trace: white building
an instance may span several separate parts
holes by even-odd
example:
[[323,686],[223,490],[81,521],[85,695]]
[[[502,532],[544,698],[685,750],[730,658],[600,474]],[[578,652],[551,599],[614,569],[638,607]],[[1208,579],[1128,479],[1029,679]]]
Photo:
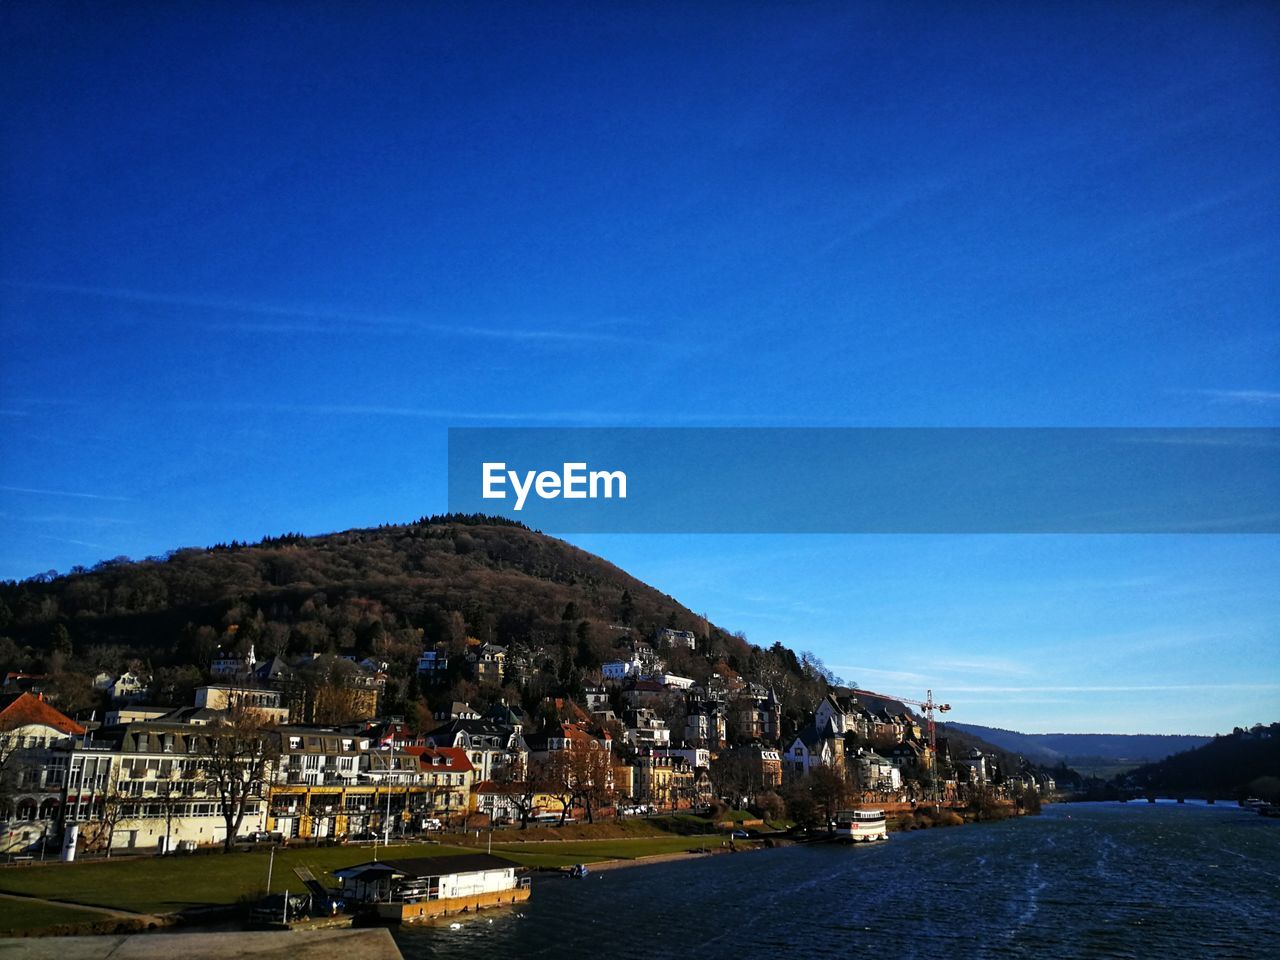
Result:
[[688,690],[692,688],[695,684],[694,680],[669,673],[657,673],[650,678],[661,685],[669,689]]
[[633,655],[630,659],[607,662],[601,668],[602,676],[607,680],[621,680],[631,677],[640,677],[644,672],[644,663],[638,655]]
[[[160,852],[178,849],[181,844],[209,845],[220,843],[226,838],[226,823],[216,790],[202,769],[201,753],[208,728],[186,724],[149,721],[97,732],[94,740],[73,742],[64,759],[67,765],[65,823],[77,825],[84,848]],[[261,783],[246,804],[241,833],[264,830],[267,809]]]

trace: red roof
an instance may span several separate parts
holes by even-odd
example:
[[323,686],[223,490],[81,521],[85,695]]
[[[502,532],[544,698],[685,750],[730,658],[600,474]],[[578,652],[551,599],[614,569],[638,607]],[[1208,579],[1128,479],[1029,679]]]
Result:
[[29,693],[23,693],[0,698],[0,730],[10,730],[29,725],[44,725],[58,730],[66,735],[82,735],[85,731],[83,727],[51,706],[41,698]]
[[461,748],[449,747],[430,747],[413,745],[401,748],[401,752],[418,757],[420,767],[427,769],[438,769],[431,761],[436,757],[445,758],[445,768],[450,772],[468,772],[474,769],[465,751]]

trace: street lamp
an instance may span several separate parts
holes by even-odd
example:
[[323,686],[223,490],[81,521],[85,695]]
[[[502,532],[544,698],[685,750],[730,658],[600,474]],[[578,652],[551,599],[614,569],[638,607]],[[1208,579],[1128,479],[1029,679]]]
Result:
[[[393,742],[390,748],[390,753],[388,758],[386,771],[377,773],[358,771],[356,775],[376,782],[380,780],[385,784],[386,802],[386,812],[383,823],[383,839],[384,847],[389,846],[390,825],[391,817],[391,778],[395,755]],[[375,836],[375,860],[376,858],[376,833]]]

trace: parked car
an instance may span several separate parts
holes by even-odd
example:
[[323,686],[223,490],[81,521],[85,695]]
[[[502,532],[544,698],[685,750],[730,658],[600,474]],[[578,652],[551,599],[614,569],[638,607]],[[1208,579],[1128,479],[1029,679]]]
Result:
[[269,842],[282,842],[283,836],[280,832],[254,831],[240,838],[242,842],[256,843]]

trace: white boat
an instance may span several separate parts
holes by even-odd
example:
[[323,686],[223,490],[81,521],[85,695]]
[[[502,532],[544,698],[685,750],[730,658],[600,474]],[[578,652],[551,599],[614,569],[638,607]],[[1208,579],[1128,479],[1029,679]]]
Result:
[[872,809],[838,811],[835,820],[834,834],[836,838],[852,842],[866,842],[887,840],[886,816],[883,810]]

